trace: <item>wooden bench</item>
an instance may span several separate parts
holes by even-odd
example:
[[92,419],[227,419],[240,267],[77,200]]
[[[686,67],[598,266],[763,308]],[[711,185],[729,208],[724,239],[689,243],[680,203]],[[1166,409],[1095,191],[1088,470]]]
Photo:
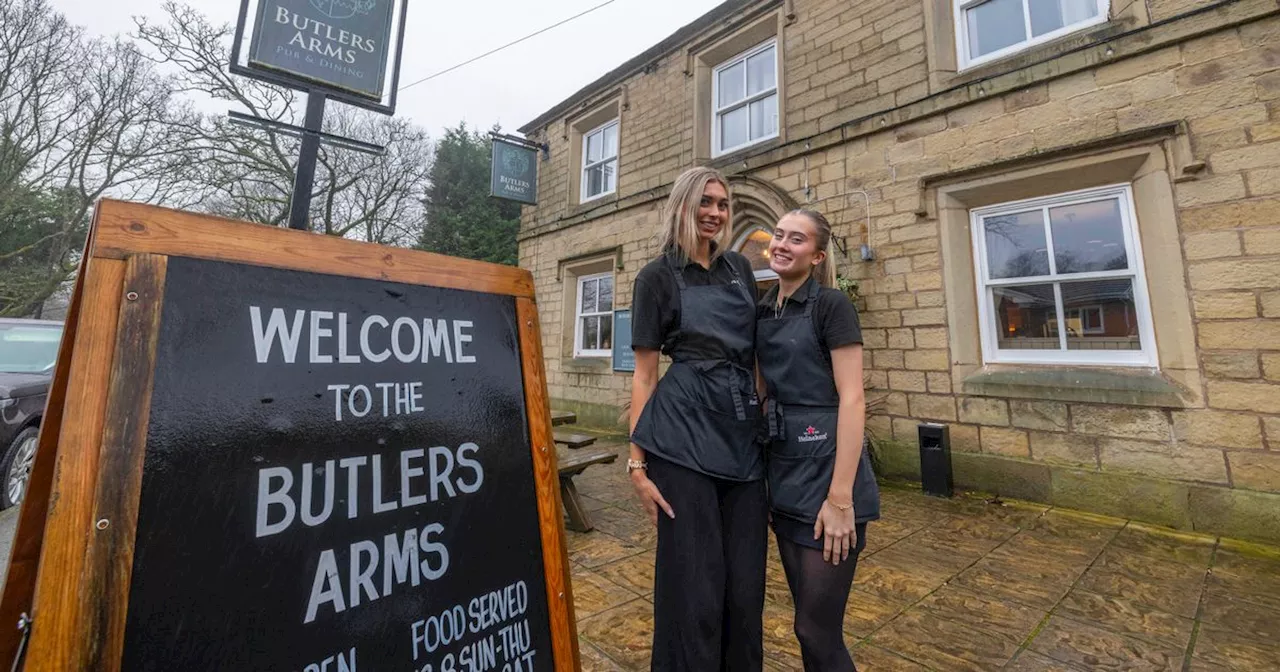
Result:
[[606,450],[599,449],[592,451],[568,453],[558,457],[558,466],[561,495],[568,520],[565,527],[576,532],[587,532],[594,528],[580,498],[572,479],[589,467],[598,464],[610,464],[616,461],[618,453]]
[[563,445],[571,449],[578,449],[589,446],[595,443],[597,439],[592,436],[583,434],[562,432],[555,432],[553,434],[555,443]]
[[576,414],[569,411],[551,410],[551,419],[553,427],[568,424],[572,424],[576,422]]

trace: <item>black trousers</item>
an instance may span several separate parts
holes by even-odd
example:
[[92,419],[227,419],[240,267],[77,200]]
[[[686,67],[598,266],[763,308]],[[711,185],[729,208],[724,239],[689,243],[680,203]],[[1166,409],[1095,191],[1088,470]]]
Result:
[[866,523],[857,523],[856,528],[856,544],[847,558],[836,565],[823,561],[823,551],[796,542],[782,535],[778,535],[778,544],[783,567],[795,604],[795,632],[800,644],[805,672],[857,672],[844,640],[843,620],[855,573],[858,557],[865,546]]
[[767,547],[767,505],[764,480],[744,483],[717,479],[649,455],[647,459],[648,475],[674,510],[674,520],[659,510],[654,603],[654,632],[651,669],[656,672],[759,672],[763,664],[762,625]]

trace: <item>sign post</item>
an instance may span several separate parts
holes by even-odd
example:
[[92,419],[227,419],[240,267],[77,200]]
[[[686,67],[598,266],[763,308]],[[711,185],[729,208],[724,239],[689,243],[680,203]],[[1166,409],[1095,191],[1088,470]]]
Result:
[[[282,128],[302,137],[290,206],[289,227],[295,229],[309,229],[308,216],[320,140],[336,140],[345,147],[364,150],[355,142],[321,133],[325,102],[329,98],[389,115],[395,111],[407,0],[354,0],[242,0],[233,44],[230,72],[308,93],[303,127],[240,115],[236,120],[278,130]],[[240,48],[248,35],[249,48]]]
[[50,397],[50,410],[0,605],[0,617],[30,614],[29,640],[12,628],[0,628],[0,662],[29,670],[173,670],[178,669],[577,670],[579,664],[555,457],[532,278],[520,269],[277,229],[130,203],[104,201],[97,206]]

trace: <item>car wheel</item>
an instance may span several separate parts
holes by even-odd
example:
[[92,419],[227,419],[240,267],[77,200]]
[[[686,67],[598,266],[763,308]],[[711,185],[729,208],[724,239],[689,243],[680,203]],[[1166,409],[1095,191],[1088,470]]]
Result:
[[38,444],[39,427],[30,427],[19,433],[10,446],[0,466],[0,473],[4,477],[3,485],[0,489],[0,509],[8,508],[21,503],[26,493],[34,463]]

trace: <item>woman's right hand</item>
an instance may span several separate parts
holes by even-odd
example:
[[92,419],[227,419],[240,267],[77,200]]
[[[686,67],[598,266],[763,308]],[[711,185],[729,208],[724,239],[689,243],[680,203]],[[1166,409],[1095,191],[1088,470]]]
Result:
[[641,503],[652,523],[656,526],[657,522],[658,509],[660,508],[673,520],[675,515],[671,507],[663,497],[656,485],[650,480],[643,469],[637,469],[631,472],[630,476],[633,487]]

